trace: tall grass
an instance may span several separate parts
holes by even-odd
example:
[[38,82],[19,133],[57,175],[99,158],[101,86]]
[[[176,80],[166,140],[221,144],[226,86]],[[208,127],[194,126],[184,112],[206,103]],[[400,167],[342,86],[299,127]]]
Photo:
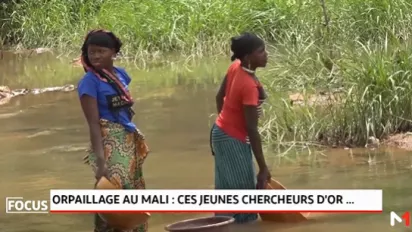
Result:
[[[354,43],[344,44],[335,44],[333,51],[339,51],[339,55],[332,58],[333,66],[331,70],[326,67],[321,48],[309,42],[300,44],[297,49],[297,53],[290,50],[284,51],[277,50],[273,56],[274,62],[263,75],[263,79],[271,95],[266,110],[266,118],[262,130],[269,144],[279,145],[278,148],[284,146],[286,141],[291,141],[286,145],[298,145],[302,147],[315,144],[324,144],[341,146],[364,145],[370,135],[381,139],[393,133],[404,132],[412,130],[412,46],[408,43],[396,43],[382,37],[382,42],[370,43],[363,43],[359,40],[354,40]],[[317,105],[291,106],[287,93],[299,92],[307,96],[319,91],[330,92],[338,88],[344,88],[342,92],[336,95],[336,100],[327,102],[321,106]]]
[[175,51],[200,54],[211,50],[215,52],[226,47],[229,37],[242,31],[251,30],[269,39],[289,40],[295,44],[308,39],[325,40],[337,39],[342,41],[355,38],[364,42],[372,40],[378,40],[388,32],[392,32],[393,36],[408,39],[410,32],[406,26],[411,25],[411,3],[405,0],[396,0],[392,1],[382,0],[375,1],[371,0],[362,1],[356,0],[339,0],[326,2],[327,12],[331,20],[331,35],[322,35],[324,19],[321,5],[318,0],[260,0],[256,1],[248,0],[239,2],[235,0],[172,0],[167,2],[152,0],[141,1],[137,0],[41,0],[37,1],[21,0],[13,5],[8,5],[7,12],[14,11],[7,19],[8,24],[13,26],[7,37],[30,47],[39,46],[54,46],[66,48],[71,45],[77,48],[87,30],[97,27],[104,27],[117,33],[126,43],[126,50],[135,52],[140,51]]
[[156,51],[169,52],[178,52],[190,55],[203,55],[211,52],[215,53],[227,50],[227,43],[230,37],[242,31],[251,30],[269,39],[280,38],[285,34],[295,34],[295,37],[302,38],[311,37],[320,26],[322,13],[319,2],[311,1],[260,0],[256,1],[248,0],[239,2],[235,0],[172,0],[167,2],[152,0],[143,1],[137,0],[74,0],[70,1],[62,0],[41,0],[37,1],[21,0],[13,6],[14,12],[8,17],[8,21],[14,28],[5,36],[15,43],[21,43],[26,47],[52,46],[66,49],[70,47],[78,48],[87,30],[98,27],[103,27],[113,31],[123,39],[126,45],[124,52],[135,55],[153,55]]
[[[270,96],[266,110],[266,117],[262,126],[263,135],[268,143],[280,146],[286,143],[305,146],[322,143],[341,145],[364,145],[368,136],[383,137],[387,134],[410,130],[412,110],[411,63],[412,2],[404,0],[326,0],[324,9],[321,0],[174,0],[167,1],[141,0],[39,0],[35,1],[23,0],[13,6],[14,13],[7,18],[11,26],[7,34],[1,35],[9,41],[28,47],[48,46],[66,51],[78,49],[85,33],[92,28],[101,27],[114,31],[125,42],[124,53],[138,60],[166,59],[165,53],[177,53],[185,57],[227,54],[229,37],[243,31],[254,31],[271,43],[271,65],[260,75]],[[312,93],[342,88],[339,102],[331,102],[325,106],[313,106],[291,107],[287,93],[297,92]]]

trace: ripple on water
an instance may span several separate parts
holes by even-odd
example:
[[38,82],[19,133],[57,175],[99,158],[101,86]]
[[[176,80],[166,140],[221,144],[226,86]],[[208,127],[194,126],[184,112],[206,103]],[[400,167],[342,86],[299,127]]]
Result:
[[46,130],[45,131],[37,132],[33,134],[26,136],[26,138],[32,138],[40,136],[44,136],[51,135],[56,133],[56,131]]
[[0,119],[8,119],[16,116],[24,112],[22,111],[24,110],[21,110],[16,112],[10,113],[4,113],[0,114]]

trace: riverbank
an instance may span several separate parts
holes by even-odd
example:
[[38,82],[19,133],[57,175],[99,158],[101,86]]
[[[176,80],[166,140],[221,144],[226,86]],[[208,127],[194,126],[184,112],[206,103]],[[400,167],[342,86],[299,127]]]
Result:
[[387,138],[384,142],[385,145],[387,146],[400,148],[405,150],[412,151],[412,133],[408,132],[406,133],[401,133],[392,135]]
[[[175,85],[184,83],[218,85],[229,63],[228,42],[230,37],[244,30],[254,31],[266,39],[270,53],[270,62],[266,70],[259,70],[258,74],[269,95],[265,108],[265,117],[261,125],[261,132],[270,149],[281,150],[292,147],[303,148],[310,146],[364,146],[371,135],[382,140],[390,135],[409,131],[412,126],[412,94],[411,77],[412,64],[409,56],[412,52],[410,34],[412,26],[412,6],[405,0],[396,0],[384,3],[373,1],[338,1],[328,2],[324,5],[317,1],[309,2],[288,2],[281,0],[270,0],[257,3],[248,1],[241,4],[235,1],[197,1],[181,0],[163,4],[156,1],[110,0],[106,1],[85,1],[80,4],[76,2],[44,1],[34,3],[22,0],[19,9],[10,18],[13,26],[10,33],[4,36],[10,42],[21,47],[51,47],[60,52],[77,54],[85,33],[88,29],[100,26],[113,31],[121,37],[124,43],[123,57],[128,59],[129,69],[138,79],[142,78],[148,83]],[[50,86],[54,86],[55,74],[50,77]],[[289,96],[298,96],[299,104],[291,104],[296,102]],[[61,69],[66,69],[66,63]]]

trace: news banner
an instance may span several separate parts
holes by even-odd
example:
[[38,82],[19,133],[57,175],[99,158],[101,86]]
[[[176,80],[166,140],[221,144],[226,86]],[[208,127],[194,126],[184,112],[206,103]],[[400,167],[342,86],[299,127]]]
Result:
[[307,212],[337,212],[341,213],[348,212],[369,213],[382,212],[382,190],[72,190],[68,189],[64,190],[50,190],[50,200],[36,200],[19,197],[6,197],[6,213],[76,213],[117,212],[151,212],[155,213],[184,212]]

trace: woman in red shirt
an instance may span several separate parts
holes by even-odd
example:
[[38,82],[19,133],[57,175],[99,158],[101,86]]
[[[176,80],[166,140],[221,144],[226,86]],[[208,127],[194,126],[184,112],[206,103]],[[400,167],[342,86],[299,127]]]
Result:
[[[261,112],[261,105],[265,99],[266,95],[263,88],[255,74],[255,70],[259,67],[265,67],[268,59],[264,41],[255,35],[250,33],[245,33],[231,39],[231,48],[233,55],[231,59],[233,62],[230,66],[216,97],[218,116],[211,132],[211,142],[212,150],[215,160],[215,189],[263,189],[271,176],[266,164],[263,154],[260,136],[258,130],[258,119]],[[254,221],[259,217],[256,213],[244,213],[242,214],[231,214],[237,223],[244,223]],[[252,153],[254,155],[259,167],[259,171],[256,180]]]

